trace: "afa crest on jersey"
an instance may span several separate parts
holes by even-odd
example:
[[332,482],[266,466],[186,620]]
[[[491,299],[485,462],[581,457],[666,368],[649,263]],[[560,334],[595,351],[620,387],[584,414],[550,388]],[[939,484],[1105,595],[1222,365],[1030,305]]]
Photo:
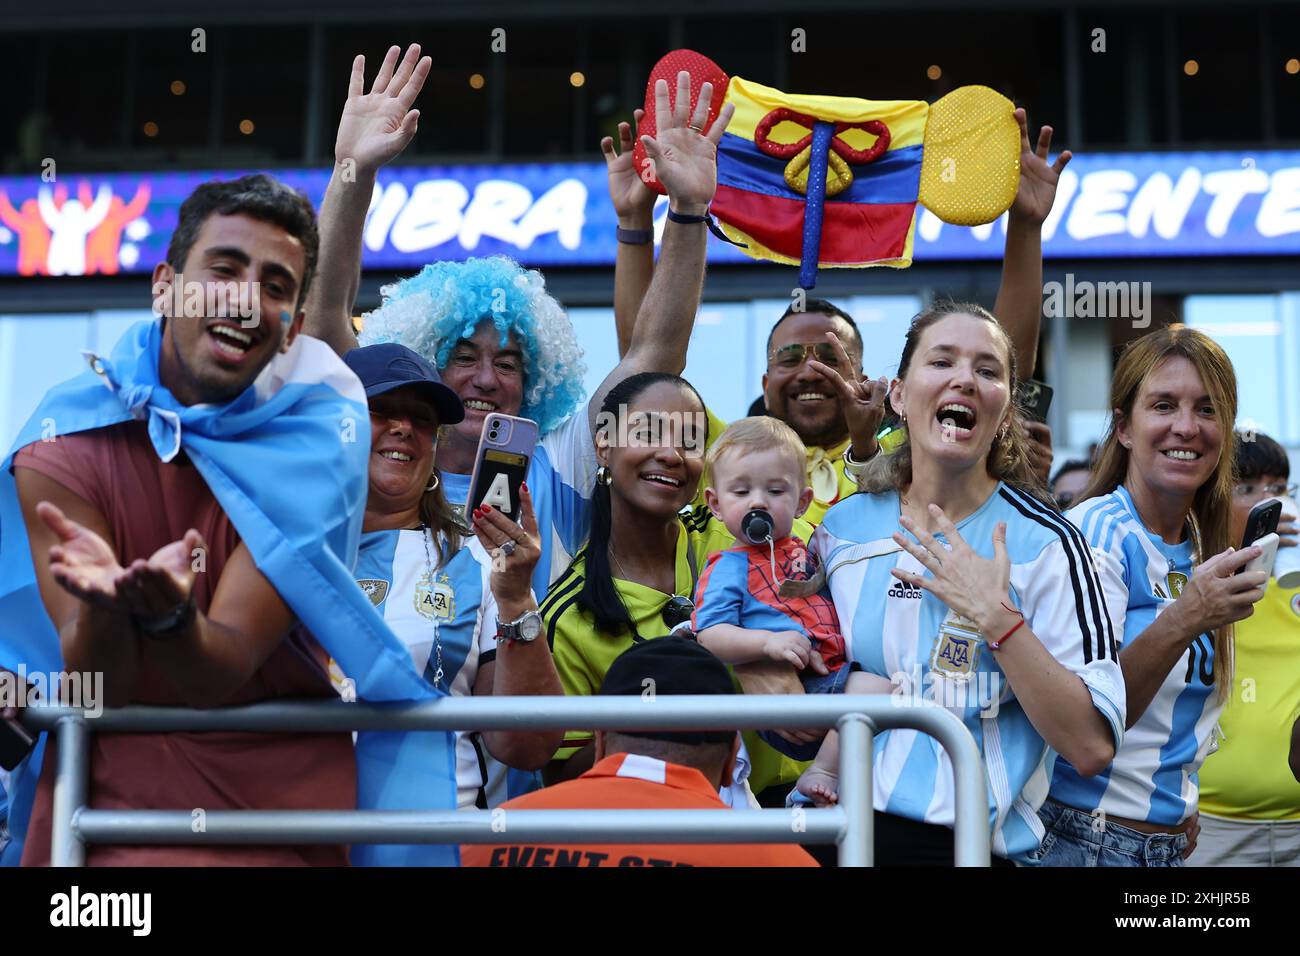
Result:
[[391,583],[381,579],[358,579],[357,583],[361,589],[376,607],[381,606],[386,598]]
[[438,572],[435,576],[426,572],[419,577],[414,590],[414,607],[425,619],[443,622],[449,621],[455,616],[455,598],[450,579],[446,572]]
[[976,672],[980,650],[983,640],[975,623],[950,611],[948,616],[941,625],[933,647],[930,664],[932,669],[955,681],[968,681]]

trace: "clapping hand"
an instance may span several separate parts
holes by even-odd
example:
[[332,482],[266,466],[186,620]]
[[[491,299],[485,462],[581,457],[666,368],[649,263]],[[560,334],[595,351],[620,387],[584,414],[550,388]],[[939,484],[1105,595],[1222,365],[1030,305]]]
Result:
[[160,548],[147,561],[139,559],[123,570],[117,579],[116,586],[121,606],[134,616],[146,620],[166,617],[191,600],[196,574],[194,557],[206,549],[206,544],[197,530],[190,529],[182,539]]
[[712,126],[705,130],[713,91],[712,83],[703,83],[694,113],[690,113],[690,76],[685,70],[678,74],[675,100],[670,108],[668,86],[664,79],[657,80],[655,86],[655,136],[643,135],[641,140],[657,178],[667,191],[673,212],[689,215],[703,215],[713,199],[717,184],[717,146],[734,112],[733,104],[724,104]]
[[37,516],[57,535],[60,543],[49,549],[50,572],[57,583],[75,596],[93,606],[150,619],[167,616],[190,599],[194,581],[193,554],[206,546],[200,534],[191,528],[183,538],[160,549],[147,560],[138,559],[125,568],[121,567],[111,546],[93,531],[70,519],[55,505],[42,501],[36,507]]
[[37,516],[58,536],[59,544],[50,548],[48,556],[51,574],[56,582],[73,595],[91,605],[112,610],[120,610],[116,582],[123,571],[111,546],[92,530],[66,517],[60,508],[44,500],[36,505]]

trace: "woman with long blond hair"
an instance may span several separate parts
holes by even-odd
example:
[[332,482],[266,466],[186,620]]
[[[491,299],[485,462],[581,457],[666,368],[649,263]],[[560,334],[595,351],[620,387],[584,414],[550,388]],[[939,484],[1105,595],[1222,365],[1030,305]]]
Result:
[[1232,431],[1237,411],[1236,375],[1225,351],[1203,332],[1172,325],[1130,343],[1117,365],[1111,388],[1112,420],[1090,483],[1068,515],[1091,545],[1110,613],[1122,638],[1120,658],[1127,692],[1128,731],[1113,764],[1103,772],[1084,780],[1064,755],[1057,763],[1049,798],[1039,813],[1048,829],[1037,862],[1061,866],[1182,866],[1195,824],[1198,768],[1211,747],[1213,732],[1231,685],[1233,623],[1249,616],[1264,592],[1265,571],[1241,572],[1260,548],[1232,549],[1229,539],[1233,485]]
[[[1107,767],[1117,751],[1124,727],[1124,688],[1100,588],[1085,541],[1054,507],[1030,465],[1022,421],[1014,406],[1016,367],[1012,344],[997,319],[975,304],[938,305],[916,317],[908,333],[889,401],[907,426],[904,446],[872,461],[862,490],[831,508],[812,540],[844,631],[847,656],[858,668],[893,680],[897,693],[932,699],[960,718],[976,740],[988,773],[988,816],[995,864],[1028,863],[1044,832],[1036,812],[1050,783],[1051,751],[1068,755],[1086,772]],[[951,865],[953,858],[954,791],[951,758],[935,739],[910,729],[890,729],[877,736],[873,769],[877,865]]]

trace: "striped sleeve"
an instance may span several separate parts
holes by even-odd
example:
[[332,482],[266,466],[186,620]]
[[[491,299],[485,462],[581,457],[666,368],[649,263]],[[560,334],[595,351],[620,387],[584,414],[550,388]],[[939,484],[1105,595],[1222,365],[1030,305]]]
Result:
[[1020,512],[1053,534],[1034,560],[1013,566],[1011,582],[1025,618],[1036,637],[1059,663],[1078,676],[1088,689],[1094,705],[1110,725],[1117,751],[1123,739],[1126,713],[1126,694],[1114,636],[1114,625],[1091,552],[1079,531],[1058,513],[1035,501],[1012,491]]
[[[573,555],[584,545],[589,530],[591,499],[594,492],[597,463],[586,405],[543,437],[541,443],[551,466],[549,478],[552,488],[554,508],[553,517],[554,529],[568,554]],[[559,569],[551,569],[552,577]]]

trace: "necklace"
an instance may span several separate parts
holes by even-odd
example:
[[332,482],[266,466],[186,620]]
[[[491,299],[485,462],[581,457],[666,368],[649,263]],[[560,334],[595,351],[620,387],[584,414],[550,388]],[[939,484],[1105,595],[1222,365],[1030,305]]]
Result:
[[[612,540],[607,550],[614,563],[621,579],[634,583],[643,584],[644,582],[639,581],[628,574],[623,567],[615,549]],[[669,589],[669,593],[675,593],[676,589],[675,578],[676,580],[675,555],[674,558],[674,583]],[[654,587],[654,585],[644,585],[650,587]]]
[[612,557],[617,568],[620,576],[624,580],[632,580],[627,574],[622,565],[622,564],[612,546],[609,550],[610,556]]
[[[439,636],[439,630],[436,616],[433,620],[433,628],[435,655],[435,663],[434,686],[442,690],[442,683],[444,675],[441,644]],[[426,561],[426,577],[432,589],[433,583],[433,567],[430,543],[432,533],[430,528],[425,527],[422,534],[424,542]]]

